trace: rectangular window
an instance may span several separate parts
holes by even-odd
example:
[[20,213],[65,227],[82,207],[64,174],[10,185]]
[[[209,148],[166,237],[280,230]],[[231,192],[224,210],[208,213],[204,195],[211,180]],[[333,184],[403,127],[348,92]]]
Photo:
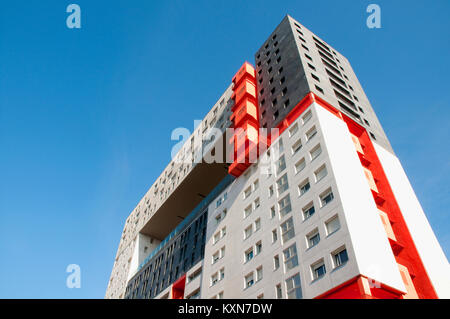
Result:
[[290,299],[301,299],[302,297],[300,278],[299,274],[297,274],[287,279],[286,282],[287,298]]
[[256,281],[260,281],[263,277],[263,267],[261,266],[257,268],[256,271]]
[[300,138],[299,140],[294,143],[291,149],[292,151],[293,156],[295,154],[302,148],[302,143]]
[[252,234],[253,231],[252,226],[253,225],[251,225],[247,227],[244,232],[244,239],[245,239],[249,238]]
[[331,189],[332,188],[329,188],[319,196],[320,198],[322,208],[334,199],[334,195]]
[[306,193],[310,188],[310,186],[309,179],[307,179],[301,183],[298,188],[299,188],[299,192],[300,196]]
[[252,248],[248,250],[245,254],[245,262],[248,262],[253,259],[254,256],[253,247]]
[[320,240],[320,235],[318,230],[317,228],[311,232],[307,235],[307,247],[310,248],[318,244]]
[[319,144],[315,146],[310,152],[311,161],[318,157],[320,155],[321,151],[321,149],[320,144]]
[[211,276],[211,286],[215,285],[218,281],[218,273],[215,273],[215,274]]
[[327,232],[327,236],[330,235],[335,232],[340,228],[340,222],[338,216],[339,215],[336,215],[333,217],[325,223],[326,228]]
[[277,174],[281,173],[286,167],[286,163],[285,160],[284,155],[279,158],[279,159],[276,163],[276,170]]
[[311,140],[317,133],[316,127],[314,125],[311,129],[306,132],[306,135],[307,141]]
[[275,256],[274,257],[274,270],[276,270],[280,267],[280,263],[279,256],[277,255]]
[[284,174],[281,178],[277,180],[277,185],[278,195],[281,195],[284,191],[288,189],[289,185],[288,186],[288,181],[287,174]]
[[272,206],[270,210],[270,214],[271,218],[274,218],[276,214],[275,207],[276,206]]
[[310,217],[315,213],[315,208],[313,202],[310,202],[309,204],[302,209],[303,215],[303,219],[305,220]]
[[260,204],[260,199],[258,198],[256,198],[254,202],[254,209],[257,210],[255,209],[259,208]]
[[323,260],[320,261],[312,265],[311,268],[314,281],[322,277],[326,274],[326,268],[324,263]]
[[303,170],[305,168],[306,164],[306,162],[304,158],[300,159],[295,165],[295,172],[296,174]]
[[276,287],[276,298],[278,299],[282,299],[282,291],[281,284],[277,284]]
[[289,194],[286,196],[278,202],[279,206],[279,208],[280,216],[283,217],[289,213],[291,212],[291,205],[290,196]]
[[309,111],[302,117],[302,121],[303,125],[305,124],[311,119],[312,115],[311,111]]
[[294,225],[292,217],[280,225],[281,230],[281,234],[283,242],[284,243],[295,236],[295,232]]
[[248,217],[252,212],[252,205],[247,206],[244,210],[244,218]]
[[272,185],[270,186],[269,187],[269,197],[271,197],[274,193],[274,189]]
[[259,230],[261,227],[261,221],[259,217],[257,220],[256,218],[255,225],[255,231]]
[[277,241],[278,237],[277,231],[275,228],[272,232],[272,243],[275,243]]
[[298,130],[298,125],[296,122],[289,130],[289,135],[290,137],[294,135]]
[[314,172],[316,182],[318,182],[327,175],[327,170],[325,165],[322,165],[321,167]]
[[347,262],[348,260],[348,256],[347,252],[345,248],[341,248],[338,252],[333,253],[333,258],[334,266],[335,268],[341,266]]
[[255,248],[256,250],[256,255],[260,254],[262,250],[262,243],[261,241],[257,243],[256,244]]
[[254,276],[253,272],[249,274],[245,277],[245,287],[248,288],[252,286],[253,286],[254,282]]
[[284,258],[285,270],[287,271],[297,266],[298,264],[298,260],[296,246],[294,243],[293,245],[283,251]]
[[244,199],[248,198],[250,196],[251,192],[251,186],[249,186],[244,192]]

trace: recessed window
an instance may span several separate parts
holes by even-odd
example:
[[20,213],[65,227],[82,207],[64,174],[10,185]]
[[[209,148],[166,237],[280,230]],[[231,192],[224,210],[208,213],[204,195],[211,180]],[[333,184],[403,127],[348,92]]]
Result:
[[311,232],[306,236],[307,240],[307,247],[310,248],[311,248],[316,245],[320,242],[320,235],[318,230],[317,228]]
[[306,43],[306,41],[304,40],[305,39],[300,36],[297,37],[303,42]]
[[316,68],[312,65],[309,63],[306,64],[313,70],[316,71]]
[[309,204],[305,206],[302,210],[303,215],[303,219],[305,220],[312,216],[315,212],[315,208],[313,202],[310,202]]
[[245,252],[245,262],[248,262],[253,259],[254,256],[253,247],[251,248]]
[[301,286],[299,273],[287,279],[286,282],[287,298],[290,299],[301,299],[302,297]]
[[271,197],[274,193],[274,189],[272,184],[270,187],[269,185],[269,197]]
[[327,169],[325,165],[322,165],[321,167],[314,172],[316,182],[318,182],[327,175]]
[[305,124],[311,119],[312,115],[311,111],[309,111],[302,117],[302,121],[303,125]]
[[257,282],[261,280],[263,276],[263,267],[261,266],[257,268],[256,271],[256,280]]
[[277,173],[278,174],[279,174],[286,168],[286,164],[284,154],[283,157],[282,155],[276,163]]
[[348,256],[347,251],[344,247],[336,251],[337,252],[332,253],[334,267],[336,268],[341,266],[345,264],[348,260]]
[[283,84],[285,81],[285,77],[282,77],[280,80],[280,84]]
[[290,198],[289,194],[286,196],[278,202],[280,215],[282,217],[286,216],[287,214],[291,212],[291,205]]
[[252,286],[253,286],[254,282],[254,274],[253,272],[251,273],[246,276],[245,277],[245,287],[248,288]]
[[322,88],[316,85],[315,84],[315,88],[321,93],[324,94],[324,92]]
[[281,60],[281,56],[279,56],[276,61],[278,64],[279,64]]
[[321,149],[320,144],[316,145],[310,152],[310,155],[311,161],[318,157],[321,153],[322,150]]
[[278,195],[280,195],[285,191],[287,190],[289,186],[288,183],[288,179],[287,174],[284,174],[282,177],[277,180],[277,185]]
[[325,223],[325,224],[327,235],[328,236],[336,232],[340,227],[340,222],[338,216],[339,215],[336,215],[334,216],[326,222]]
[[244,239],[246,239],[250,237],[252,235],[253,231],[252,225],[248,226],[244,231]]
[[284,244],[286,242],[295,236],[295,231],[292,217],[290,217],[290,218],[280,225],[281,232],[281,236]]
[[283,67],[281,67],[278,71],[278,72],[280,75],[283,71]]
[[308,58],[311,62],[312,60],[312,59],[308,54],[304,54],[306,58]]
[[270,214],[271,218],[274,218],[276,214],[275,207],[276,206],[272,206],[270,210]]
[[278,299],[282,299],[282,291],[281,284],[277,284],[275,288],[276,288],[276,298]]
[[298,125],[296,122],[289,130],[289,135],[290,137],[294,135],[298,130]]
[[276,242],[278,238],[278,234],[276,229],[272,230],[272,243],[275,243]]
[[310,140],[317,134],[317,130],[315,126],[314,126],[306,132],[306,136],[308,142]]
[[307,51],[309,51],[308,47],[307,47],[303,44],[300,45]]
[[304,158],[300,159],[295,165],[295,172],[296,174],[303,170],[305,168],[306,164],[306,162]]
[[260,218],[259,218],[255,220],[255,231],[259,230],[261,227],[261,222]]
[[300,196],[306,193],[310,188],[310,184],[309,179],[307,179],[301,183],[298,187],[299,188],[299,192]]
[[319,196],[321,202],[321,206],[323,207],[327,205],[329,203],[334,199],[334,195],[331,189],[332,188],[329,188]]
[[301,139],[298,139],[293,145],[291,149],[292,149],[292,153],[293,155],[297,153],[302,147],[302,144]]
[[316,280],[322,277],[326,274],[326,269],[323,259],[316,263],[312,265],[311,264],[312,275],[314,280]]
[[252,212],[252,205],[247,206],[244,210],[244,218],[247,218]]
[[285,96],[287,92],[287,88],[285,88],[287,87],[283,88],[282,92],[282,96]]
[[311,73],[312,78],[318,82],[320,82],[320,79],[315,75]]
[[287,271],[297,266],[298,265],[298,261],[296,245],[295,243],[283,251],[285,268],[285,271]]
[[280,263],[279,256],[277,255],[275,256],[274,257],[274,270],[275,270],[279,269],[280,265]]

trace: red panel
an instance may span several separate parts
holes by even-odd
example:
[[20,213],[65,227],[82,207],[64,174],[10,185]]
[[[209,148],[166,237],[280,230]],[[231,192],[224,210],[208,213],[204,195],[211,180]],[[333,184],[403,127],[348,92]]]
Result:
[[177,280],[177,281],[173,283],[172,288],[172,299],[184,299],[184,293],[185,287],[186,275],[184,275]]

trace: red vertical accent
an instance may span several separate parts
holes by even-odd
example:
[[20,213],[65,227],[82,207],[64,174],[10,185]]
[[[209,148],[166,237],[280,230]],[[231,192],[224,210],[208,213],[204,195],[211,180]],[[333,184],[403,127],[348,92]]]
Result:
[[172,284],[172,299],[184,299],[184,293],[185,287],[186,275],[184,275]]
[[[257,100],[255,69],[246,61],[233,78],[234,85],[232,98],[234,101],[234,105],[232,109],[233,113],[230,118],[232,122],[232,127],[237,130],[229,142],[234,145],[234,162],[228,167],[228,172],[234,176],[238,177],[252,164],[252,160],[256,160],[258,155],[259,131],[259,110]],[[241,133],[237,129],[242,129]]]

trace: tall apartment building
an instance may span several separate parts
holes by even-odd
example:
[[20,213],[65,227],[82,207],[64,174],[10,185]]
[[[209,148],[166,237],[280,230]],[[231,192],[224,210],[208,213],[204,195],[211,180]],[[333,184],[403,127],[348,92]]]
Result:
[[[126,220],[105,298],[450,298],[450,278],[449,265],[406,176],[348,60],[323,40],[287,15],[255,55],[255,67],[246,62],[233,79],[232,83],[182,147]],[[252,150],[257,150],[257,157],[250,161]],[[269,129],[267,139],[263,129]]]

